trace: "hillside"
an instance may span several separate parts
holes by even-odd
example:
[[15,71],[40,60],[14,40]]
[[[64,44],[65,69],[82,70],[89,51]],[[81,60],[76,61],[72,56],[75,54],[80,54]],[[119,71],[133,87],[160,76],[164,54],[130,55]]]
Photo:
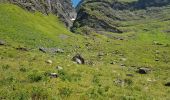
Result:
[[65,26],[69,28],[72,26],[73,22],[73,20],[71,20],[76,18],[76,12],[74,8],[73,9],[71,0],[0,0],[0,4],[1,2],[4,3],[11,3],[19,6],[22,7],[22,8],[32,12],[38,11],[42,13],[47,15],[49,14],[53,14],[60,17],[59,18],[63,23],[64,21]]
[[129,31],[130,30],[124,29],[124,27],[129,26],[140,24],[141,22],[144,23],[146,22],[147,23],[151,21],[150,19],[155,20],[157,20],[162,19],[163,21],[162,16],[166,21],[169,18],[170,8],[169,9],[170,1],[168,0],[138,0],[140,1],[132,0],[88,0],[84,0],[78,5],[77,9],[78,13],[77,18],[72,28],[72,31],[75,32],[80,33],[78,32],[82,30],[90,29],[96,32],[101,33],[105,32],[122,33]]
[[[120,10],[121,15],[126,13],[127,18],[120,16],[117,18],[124,18],[120,20],[112,19],[110,20],[121,25],[114,28],[122,31],[124,34],[118,34],[106,31],[104,29],[96,31],[94,27],[89,28],[87,23],[85,29],[79,28],[81,27],[76,28],[76,32],[81,34],[76,34],[69,31],[60,20],[60,16],[57,17],[55,14],[44,15],[43,13],[37,11],[33,12],[28,11],[19,6],[2,2],[0,5],[0,99],[5,100],[83,100],[107,100],[111,99],[118,100],[167,100],[170,98],[169,94],[170,74],[169,72],[170,68],[170,23],[170,8],[168,5],[154,8],[157,13],[149,12],[145,10],[140,10],[145,18],[137,16],[133,17],[127,16],[128,12],[123,14]],[[134,0],[128,1],[124,0],[120,0],[121,3],[129,3],[134,2]],[[118,9],[115,14],[120,14]],[[99,13],[96,10],[96,14],[102,14],[104,13]],[[80,21],[79,16],[76,21]],[[78,61],[73,59],[77,57]],[[90,34],[85,36],[84,33]],[[109,4],[112,0],[108,0]],[[91,24],[91,20],[87,19]]]

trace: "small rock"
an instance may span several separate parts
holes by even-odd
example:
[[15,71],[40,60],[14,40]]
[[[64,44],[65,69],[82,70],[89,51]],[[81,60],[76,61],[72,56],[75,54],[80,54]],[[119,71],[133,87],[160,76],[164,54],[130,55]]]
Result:
[[115,65],[116,63],[117,62],[112,62],[109,64]]
[[153,41],[153,44],[156,45],[164,45],[156,41]]
[[84,58],[79,54],[77,54],[71,59],[78,64],[84,64],[85,62]]
[[168,82],[164,85],[170,87],[170,82]]
[[120,58],[120,61],[126,61],[128,59],[124,58]]
[[52,64],[52,60],[47,60],[46,63],[51,64]]
[[50,73],[49,77],[50,75],[50,78],[57,78],[58,76],[58,74],[56,73]]
[[125,67],[127,66],[124,64],[120,64],[120,66]]
[[41,47],[40,46],[39,50],[44,53],[48,52],[47,51],[45,48]]
[[44,53],[64,53],[64,50],[59,48],[48,48],[40,47],[39,50]]
[[0,45],[5,45],[7,43],[5,41],[1,40],[0,41]]
[[19,47],[15,49],[18,49],[16,50],[25,51],[29,51],[29,49],[25,47]]
[[56,69],[61,70],[63,70],[63,67],[59,66],[57,66]]
[[126,76],[133,77],[135,75],[131,74],[126,74]]
[[98,53],[98,56],[100,57],[106,55],[102,52]]
[[159,61],[159,59],[155,59],[155,61]]
[[143,74],[148,74],[151,70],[149,68],[143,67],[144,68],[139,68],[138,73]]

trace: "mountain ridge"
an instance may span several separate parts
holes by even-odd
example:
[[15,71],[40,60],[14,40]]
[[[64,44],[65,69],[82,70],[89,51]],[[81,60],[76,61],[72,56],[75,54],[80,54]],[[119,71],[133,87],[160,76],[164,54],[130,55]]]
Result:
[[77,7],[77,14],[78,12],[77,18],[73,25],[72,31],[75,32],[77,30],[86,28],[85,31],[88,27],[96,32],[103,31],[105,31],[117,33],[122,33],[125,31],[118,28],[122,26],[120,21],[134,20],[138,19],[140,20],[145,18],[143,17],[148,17],[152,16],[144,12],[152,12],[152,11],[156,13],[156,9],[159,11],[157,12],[161,12],[159,8],[164,7],[170,5],[170,1],[168,0],[146,0],[142,0],[127,2],[122,1],[118,0],[84,0],[80,2],[80,3]]

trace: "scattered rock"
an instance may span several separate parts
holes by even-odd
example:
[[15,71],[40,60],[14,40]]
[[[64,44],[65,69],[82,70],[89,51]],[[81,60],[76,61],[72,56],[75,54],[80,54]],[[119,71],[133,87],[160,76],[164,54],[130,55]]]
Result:
[[47,60],[46,63],[51,64],[53,63],[52,60]]
[[44,53],[64,53],[64,50],[59,48],[48,48],[40,47],[39,50]]
[[57,66],[56,69],[61,70],[63,70],[63,67],[59,66]]
[[84,58],[79,54],[77,54],[71,59],[78,64],[84,64],[85,62]]
[[120,61],[126,61],[128,59],[126,58],[120,58]]
[[151,69],[144,67],[143,68],[139,68],[138,73],[143,74],[148,74],[151,70]]
[[170,82],[168,82],[164,85],[170,87]]
[[126,65],[124,64],[120,64],[121,67],[126,67]]
[[131,74],[126,74],[126,76],[133,77],[135,75]]
[[16,50],[23,51],[29,51],[29,49],[25,47],[19,47],[15,49],[18,49]]
[[56,73],[51,73],[49,74],[50,78],[58,78],[58,74]]
[[155,59],[155,61],[159,61],[159,59]]
[[113,61],[114,62],[112,62],[109,64],[115,65],[117,63]]
[[0,41],[0,45],[5,45],[7,43],[5,41],[1,40]]

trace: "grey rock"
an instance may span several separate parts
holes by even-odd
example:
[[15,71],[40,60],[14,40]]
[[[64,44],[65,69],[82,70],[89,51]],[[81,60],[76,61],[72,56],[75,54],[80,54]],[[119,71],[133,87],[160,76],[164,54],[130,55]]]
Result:
[[78,64],[85,64],[85,60],[84,59],[80,54],[77,54],[71,59]]
[[58,74],[56,73],[51,73],[49,74],[50,78],[58,78]]
[[46,63],[51,64],[53,63],[52,60],[47,60]]
[[59,70],[63,70],[63,67],[59,66],[57,66],[56,69]]
[[5,45],[7,43],[3,40],[0,40],[0,45]]
[[48,48],[40,47],[39,50],[44,53],[64,53],[64,50],[59,48]]
[[143,68],[139,68],[138,71],[138,73],[143,74],[148,74],[151,70],[151,69],[144,67]]

